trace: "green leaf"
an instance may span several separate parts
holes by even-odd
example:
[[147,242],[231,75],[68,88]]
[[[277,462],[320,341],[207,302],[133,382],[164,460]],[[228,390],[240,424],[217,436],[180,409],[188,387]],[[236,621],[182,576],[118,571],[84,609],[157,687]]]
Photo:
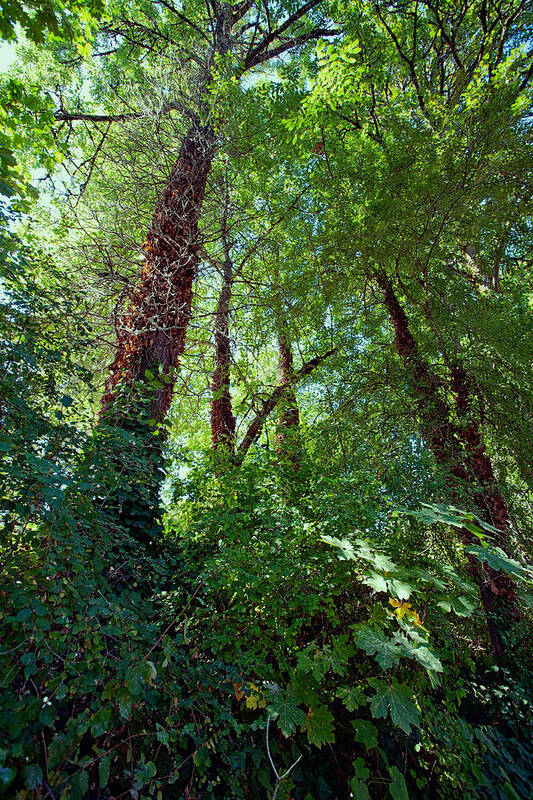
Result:
[[108,708],[101,708],[90,717],[91,733],[96,737],[100,736],[108,730],[111,719],[111,710]]
[[134,785],[136,789],[141,789],[152,778],[158,773],[154,762],[149,761],[145,763],[140,763],[135,772]]
[[321,747],[326,743],[333,743],[335,739],[333,721],[333,716],[326,705],[321,705],[315,708],[311,708],[305,719],[304,729],[306,730],[308,739],[311,744]]
[[16,775],[16,769],[12,767],[7,767],[3,765],[0,765],[0,786],[3,786],[5,788],[12,782]]
[[350,787],[354,800],[371,800],[370,794],[366,784],[363,781],[353,778],[350,783]]
[[520,796],[509,781],[505,781],[502,788],[505,795],[508,800],[520,800]]
[[371,564],[374,568],[376,570],[384,572],[391,572],[396,569],[396,565],[389,559],[386,556],[374,549],[368,541],[362,539],[358,539],[354,542],[357,546],[357,556]]
[[530,565],[523,566],[514,559],[510,558],[506,554],[501,548],[497,547],[471,545],[467,550],[467,552],[474,555],[481,562],[487,563],[490,567],[496,571],[501,571],[527,583],[531,583],[533,576],[533,567]]
[[71,780],[71,796],[72,800],[82,800],[88,790],[89,783],[89,779],[87,771],[83,770],[74,774]]
[[375,688],[376,693],[370,702],[370,710],[374,718],[386,718],[389,708],[392,722],[408,734],[411,729],[411,725],[418,727],[420,723],[420,713],[410,699],[411,691],[406,685],[395,683],[390,686],[378,679],[369,679],[369,683]]
[[[395,634],[396,640],[399,643],[402,655],[403,655],[419,663],[429,672],[433,671],[438,672],[442,672],[443,668],[442,664],[438,658],[434,654],[425,644],[416,646],[409,638],[400,634]],[[416,641],[421,641],[420,636]]]
[[119,710],[121,717],[125,720],[129,719],[131,714],[132,702],[132,697],[128,691],[122,688],[117,694],[117,698],[119,706]]
[[105,788],[109,781],[111,763],[112,755],[106,755],[100,759],[98,768],[99,774],[99,784],[100,788]]
[[378,746],[378,732],[376,727],[370,722],[363,720],[356,720],[351,723],[355,730],[355,741],[362,743],[367,751]]
[[23,773],[26,787],[32,790],[42,785],[43,777],[43,773],[41,767],[37,765],[31,765],[25,767]]
[[320,537],[323,542],[337,547],[339,551],[338,555],[341,560],[355,560],[356,556],[352,543],[346,538],[340,539],[330,536],[324,535]]
[[353,655],[355,651],[353,646],[347,640],[347,635],[343,634],[332,639],[331,647],[327,646],[324,647],[324,654],[328,661],[331,671],[340,675],[344,675],[346,668],[346,664]]
[[361,780],[367,780],[370,776],[370,771],[366,765],[366,763],[363,758],[358,758],[353,762],[354,774],[354,778]]
[[411,595],[413,591],[413,587],[405,582],[395,579],[390,579],[389,584],[391,594],[398,598],[400,600],[407,600]]
[[298,655],[297,666],[298,670],[307,674],[311,672],[316,681],[320,683],[328,671],[329,664],[327,659],[321,650],[312,645]]
[[272,700],[268,707],[271,716],[276,719],[278,727],[286,738],[295,732],[296,728],[304,723],[306,719],[305,713],[298,706],[298,700],[289,689],[284,693],[278,690],[273,696]]
[[370,573],[362,578],[362,582],[366,585],[370,586],[375,592],[388,593],[389,590],[387,582],[383,576],[376,572],[370,570]]
[[340,698],[348,711],[352,712],[362,705],[366,704],[366,698],[364,693],[361,688],[353,687],[339,687],[335,695]]
[[409,797],[407,788],[403,774],[396,768],[398,767],[394,766],[388,769],[392,780],[389,789],[390,793],[393,800],[409,800]]
[[390,639],[381,631],[375,631],[367,627],[362,627],[354,636],[355,643],[369,655],[374,656],[376,660],[384,670],[389,668],[398,664],[402,653],[401,648],[397,643]]

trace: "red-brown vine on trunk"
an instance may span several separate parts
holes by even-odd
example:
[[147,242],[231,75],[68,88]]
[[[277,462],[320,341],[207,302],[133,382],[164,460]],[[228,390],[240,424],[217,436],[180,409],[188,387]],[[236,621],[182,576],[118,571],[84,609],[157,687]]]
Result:
[[233,451],[234,449],[236,420],[232,410],[232,404],[230,386],[230,375],[231,345],[229,331],[229,322],[230,304],[234,277],[227,232],[226,221],[224,217],[223,228],[224,261],[222,272],[222,284],[215,316],[215,366],[211,386],[212,394],[210,414],[212,444],[215,449],[222,445]]
[[[118,323],[116,356],[111,367],[102,404],[103,413],[111,409],[118,384],[132,386],[135,381],[144,381],[146,369],[166,374],[176,366],[184,348],[186,331],[191,313],[193,284],[199,264],[198,247],[198,223],[203,201],[206,183],[214,152],[214,133],[211,127],[194,125],[186,135],[169,181],[157,206],[144,248],[146,260],[140,284],[132,296],[129,308]],[[172,394],[173,382],[172,378],[161,388],[155,390],[150,409],[150,416],[158,420],[163,418],[169,406]]]
[[299,462],[298,443],[297,438],[299,434],[300,419],[299,410],[295,393],[292,384],[294,376],[294,370],[292,349],[286,331],[282,330],[279,334],[278,341],[278,369],[280,381],[280,385],[287,387],[284,397],[280,402],[282,407],[276,431],[276,449],[279,454],[288,456],[294,467],[298,468]]
[[[106,389],[102,402],[102,412],[110,422],[121,418],[119,414],[111,414],[119,385],[130,388],[138,381],[143,381],[147,369],[165,375],[176,366],[184,349],[186,332],[191,313],[193,284],[198,270],[198,222],[215,147],[215,127],[220,121],[201,125],[198,118],[210,116],[208,92],[213,79],[216,57],[228,55],[237,41],[247,49],[239,74],[314,39],[334,35],[338,32],[319,25],[303,32],[300,28],[304,17],[320,4],[322,0],[308,0],[266,33],[261,29],[259,15],[254,23],[235,28],[252,7],[252,0],[245,0],[235,5],[214,0],[210,4],[210,26],[213,37],[210,49],[197,77],[195,92],[199,99],[193,123],[186,135],[167,186],[158,204],[145,244],[146,259],[139,287],[133,293],[128,311],[122,316],[117,327],[117,350],[106,383]],[[170,404],[174,382],[172,376],[153,394],[149,411],[152,418],[162,420]],[[209,41],[210,35],[193,24],[194,29]],[[248,42],[240,40],[249,29],[254,29]],[[132,411],[135,416],[139,410],[134,404]],[[299,31],[296,35],[290,33],[293,28]]]
[[[396,348],[401,359],[408,369],[416,399],[421,421],[422,435],[435,456],[436,461],[448,469],[452,478],[470,487],[472,499],[480,508],[488,522],[494,525],[494,518],[487,515],[487,508],[500,514],[499,520],[503,519],[500,502],[505,503],[495,488],[494,474],[478,430],[475,426],[471,429],[454,424],[451,418],[451,409],[443,396],[444,384],[432,371],[419,352],[417,344],[411,332],[406,314],[395,294],[391,281],[382,271],[375,278],[383,293],[384,303],[393,324]],[[502,661],[505,654],[499,627],[494,620],[495,612],[506,617],[510,611],[517,617],[517,603],[513,581],[505,573],[495,570],[471,556],[469,560],[469,570],[479,585],[481,598],[487,619],[487,626],[494,654],[498,661]],[[468,411],[468,384],[460,381],[457,372],[454,384],[458,393],[456,405],[458,417],[463,421]],[[466,544],[472,543],[472,534],[464,527],[460,532]],[[451,485],[453,500],[460,502],[456,485]],[[498,544],[506,544],[500,540]]]

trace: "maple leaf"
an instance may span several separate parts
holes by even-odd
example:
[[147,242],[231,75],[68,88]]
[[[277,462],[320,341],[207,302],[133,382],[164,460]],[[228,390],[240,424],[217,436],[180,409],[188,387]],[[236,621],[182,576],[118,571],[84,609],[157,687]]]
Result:
[[373,655],[377,661],[384,670],[398,664],[402,653],[402,648],[397,643],[385,636],[384,632],[372,630],[366,627],[362,627],[356,634],[354,638],[357,645],[369,655]]
[[388,769],[392,780],[389,790],[393,800],[409,800],[409,797],[407,788],[403,774],[399,771],[397,767],[394,766]]
[[355,740],[360,743],[364,744],[366,750],[375,748],[378,744],[378,732],[376,727],[370,722],[363,720],[356,720],[351,723],[355,730]]
[[403,684],[395,683],[389,686],[378,679],[369,679],[369,683],[375,688],[376,693],[370,702],[370,710],[374,718],[386,718],[389,710],[392,722],[407,733],[411,731],[411,725],[418,727],[420,723],[420,714],[414,703],[410,700],[411,690]]
[[341,687],[336,691],[336,696],[340,698],[348,711],[351,712],[355,710],[366,702],[366,700],[363,690],[357,687]]
[[352,543],[346,538],[341,539],[326,535],[320,537],[323,542],[337,547],[339,551],[338,555],[341,560],[355,560],[356,556]]
[[364,584],[369,586],[376,592],[388,592],[388,586],[387,582],[384,577],[375,571],[371,570],[367,575],[363,576],[362,581]]
[[305,713],[298,706],[298,700],[289,689],[285,694],[278,690],[273,696],[268,709],[273,718],[277,718],[277,724],[284,736],[287,737],[294,733],[297,727],[303,724],[306,719]]
[[333,716],[326,705],[320,705],[310,709],[305,720],[304,729],[306,730],[308,739],[310,743],[320,747],[327,742],[331,743],[335,741],[333,722]]

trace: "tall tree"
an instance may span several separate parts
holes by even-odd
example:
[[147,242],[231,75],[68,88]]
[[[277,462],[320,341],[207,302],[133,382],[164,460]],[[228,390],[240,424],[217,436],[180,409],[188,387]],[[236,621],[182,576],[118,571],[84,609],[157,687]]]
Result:
[[[397,298],[390,280],[383,272],[376,276],[394,329],[396,349],[407,369],[420,415],[423,435],[435,458],[461,484],[470,485],[470,495],[490,525],[500,524],[497,544],[509,553],[508,526],[506,505],[496,487],[492,467],[475,424],[457,426],[452,420],[452,412],[446,401],[442,384],[421,356],[415,340],[410,330],[407,317]],[[505,659],[505,647],[501,637],[502,624],[507,628],[509,612],[517,616],[517,602],[514,584],[508,575],[470,557],[470,569],[479,586],[494,654],[500,662]],[[456,366],[453,376],[453,387],[456,391],[461,423],[465,423],[465,417],[468,413],[468,395],[463,375]],[[471,543],[475,537],[464,527],[461,532],[465,543]],[[451,492],[458,503],[458,485],[452,483]]]
[[[199,265],[198,225],[207,181],[217,142],[216,130],[224,123],[210,107],[208,96],[217,62],[229,55],[241,57],[235,73],[239,79],[249,70],[320,36],[331,35],[332,31],[308,16],[322,1],[311,0],[285,15],[283,9],[261,8],[258,15],[251,0],[244,0],[234,5],[216,2],[210,5],[208,25],[199,33],[208,44],[196,79],[197,107],[188,111],[193,121],[186,134],[167,186],[159,202],[147,237],[145,249],[146,259],[140,284],[133,294],[129,310],[120,321],[117,333],[117,351],[107,382],[103,405],[104,413],[111,411],[117,385],[131,386],[143,380],[147,369],[166,375],[176,366],[184,348],[186,332],[191,313],[192,289]],[[172,377],[161,389],[157,389],[150,405],[150,414],[159,421],[164,417],[171,399],[173,382]],[[195,22],[185,18],[185,24],[198,28]],[[184,14],[172,8],[179,20]]]
[[229,327],[230,306],[234,273],[228,229],[227,211],[225,210],[222,221],[221,234],[224,258],[221,267],[221,284],[219,297],[214,317],[215,327],[215,365],[211,387],[212,395],[210,413],[212,445],[215,449],[222,445],[232,452],[235,445],[235,430],[236,422],[232,407],[230,380],[231,346]]

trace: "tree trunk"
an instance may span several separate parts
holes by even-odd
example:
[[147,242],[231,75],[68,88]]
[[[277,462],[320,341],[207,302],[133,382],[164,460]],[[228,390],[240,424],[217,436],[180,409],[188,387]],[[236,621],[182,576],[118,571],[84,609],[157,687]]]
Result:
[[409,379],[413,386],[422,426],[422,435],[439,463],[447,465],[453,474],[459,477],[464,477],[461,465],[462,451],[460,439],[450,418],[448,404],[441,395],[442,382],[431,370],[419,353],[417,344],[409,328],[408,319],[395,294],[391,283],[384,273],[379,273],[377,277],[378,284],[383,291],[384,303],[389,313],[394,328],[396,349],[401,359],[408,369]]
[[[485,520],[500,532],[496,542],[505,550],[509,549],[508,535],[510,526],[507,505],[497,486],[492,464],[485,447],[479,425],[472,407],[474,394],[470,379],[462,366],[454,363],[451,374],[451,387],[456,395],[456,412],[460,423],[458,430],[465,449],[465,459],[468,471],[475,479],[479,488],[473,498]],[[516,604],[516,597],[513,583],[508,576],[500,574],[494,587],[499,595],[508,599],[512,604]]]
[[232,405],[230,389],[230,365],[231,349],[229,333],[229,314],[233,280],[233,269],[227,246],[225,245],[225,258],[223,269],[222,284],[215,317],[215,368],[212,381],[212,395],[210,415],[212,440],[212,446],[216,449],[222,445],[228,448],[230,452],[234,452],[236,422],[232,410]]
[[288,457],[296,470],[299,466],[300,456],[299,428],[300,422],[299,411],[296,396],[293,388],[294,374],[293,357],[290,342],[285,331],[280,331],[278,343],[278,352],[279,360],[278,369],[281,386],[287,387],[283,398],[280,402],[281,410],[276,433],[276,449],[278,454]]
[[[146,260],[140,284],[132,296],[129,309],[122,317],[118,325],[116,354],[106,384],[106,393],[102,401],[102,413],[111,412],[118,392],[122,388],[133,389],[137,382],[146,383],[146,369],[157,378],[158,374],[168,375],[171,368],[175,368],[184,349],[186,332],[191,313],[193,283],[196,277],[199,262],[198,249],[198,224],[208,175],[213,157],[215,136],[212,127],[194,124],[187,133],[167,186],[158,203],[144,247]],[[162,420],[170,404],[174,380],[170,374],[167,382],[153,391],[149,406],[149,415],[158,421]]]
[[[394,328],[396,348],[401,359],[406,365],[416,398],[422,425],[422,436],[432,451],[437,462],[449,469],[451,477],[470,487],[472,500],[480,507],[481,498],[484,494],[483,487],[489,484],[479,482],[490,475],[492,487],[495,479],[481,440],[451,422],[451,409],[441,394],[442,383],[421,356],[416,342],[409,328],[408,319],[395,294],[391,282],[384,273],[378,273],[377,283],[383,291],[384,303],[388,311]],[[516,598],[512,580],[504,573],[494,570],[471,555],[469,561],[469,570],[479,586],[481,599],[487,619],[487,628],[495,658],[500,662],[505,659],[505,649],[501,635],[501,621],[494,617],[508,617],[509,607],[516,610]],[[460,419],[463,412],[463,403],[467,402],[465,385],[460,383],[461,389],[457,412]],[[467,529],[462,528],[461,534],[465,543],[472,544],[473,536]],[[452,484],[450,488],[455,502],[461,503],[456,487]],[[492,500],[494,510],[499,509],[498,500]],[[480,493],[477,489],[476,483],[483,489]],[[483,505],[488,500],[483,496]],[[503,500],[497,491],[498,497]]]
[[186,333],[191,314],[193,287],[199,265],[198,246],[198,225],[207,181],[215,150],[215,133],[213,124],[200,124],[200,115],[210,115],[207,98],[216,56],[228,53],[231,47],[231,30],[236,18],[230,5],[223,3],[216,6],[213,45],[205,69],[198,75],[198,112],[185,137],[167,185],[157,205],[144,247],[146,259],[140,284],[132,296],[129,309],[118,324],[116,356],[111,366],[102,403],[102,413],[111,412],[119,388],[132,389],[136,383],[145,381],[145,371],[170,377],[152,395],[149,408],[150,416],[157,421],[163,420],[171,402],[174,380],[171,370],[176,367],[185,346]]

